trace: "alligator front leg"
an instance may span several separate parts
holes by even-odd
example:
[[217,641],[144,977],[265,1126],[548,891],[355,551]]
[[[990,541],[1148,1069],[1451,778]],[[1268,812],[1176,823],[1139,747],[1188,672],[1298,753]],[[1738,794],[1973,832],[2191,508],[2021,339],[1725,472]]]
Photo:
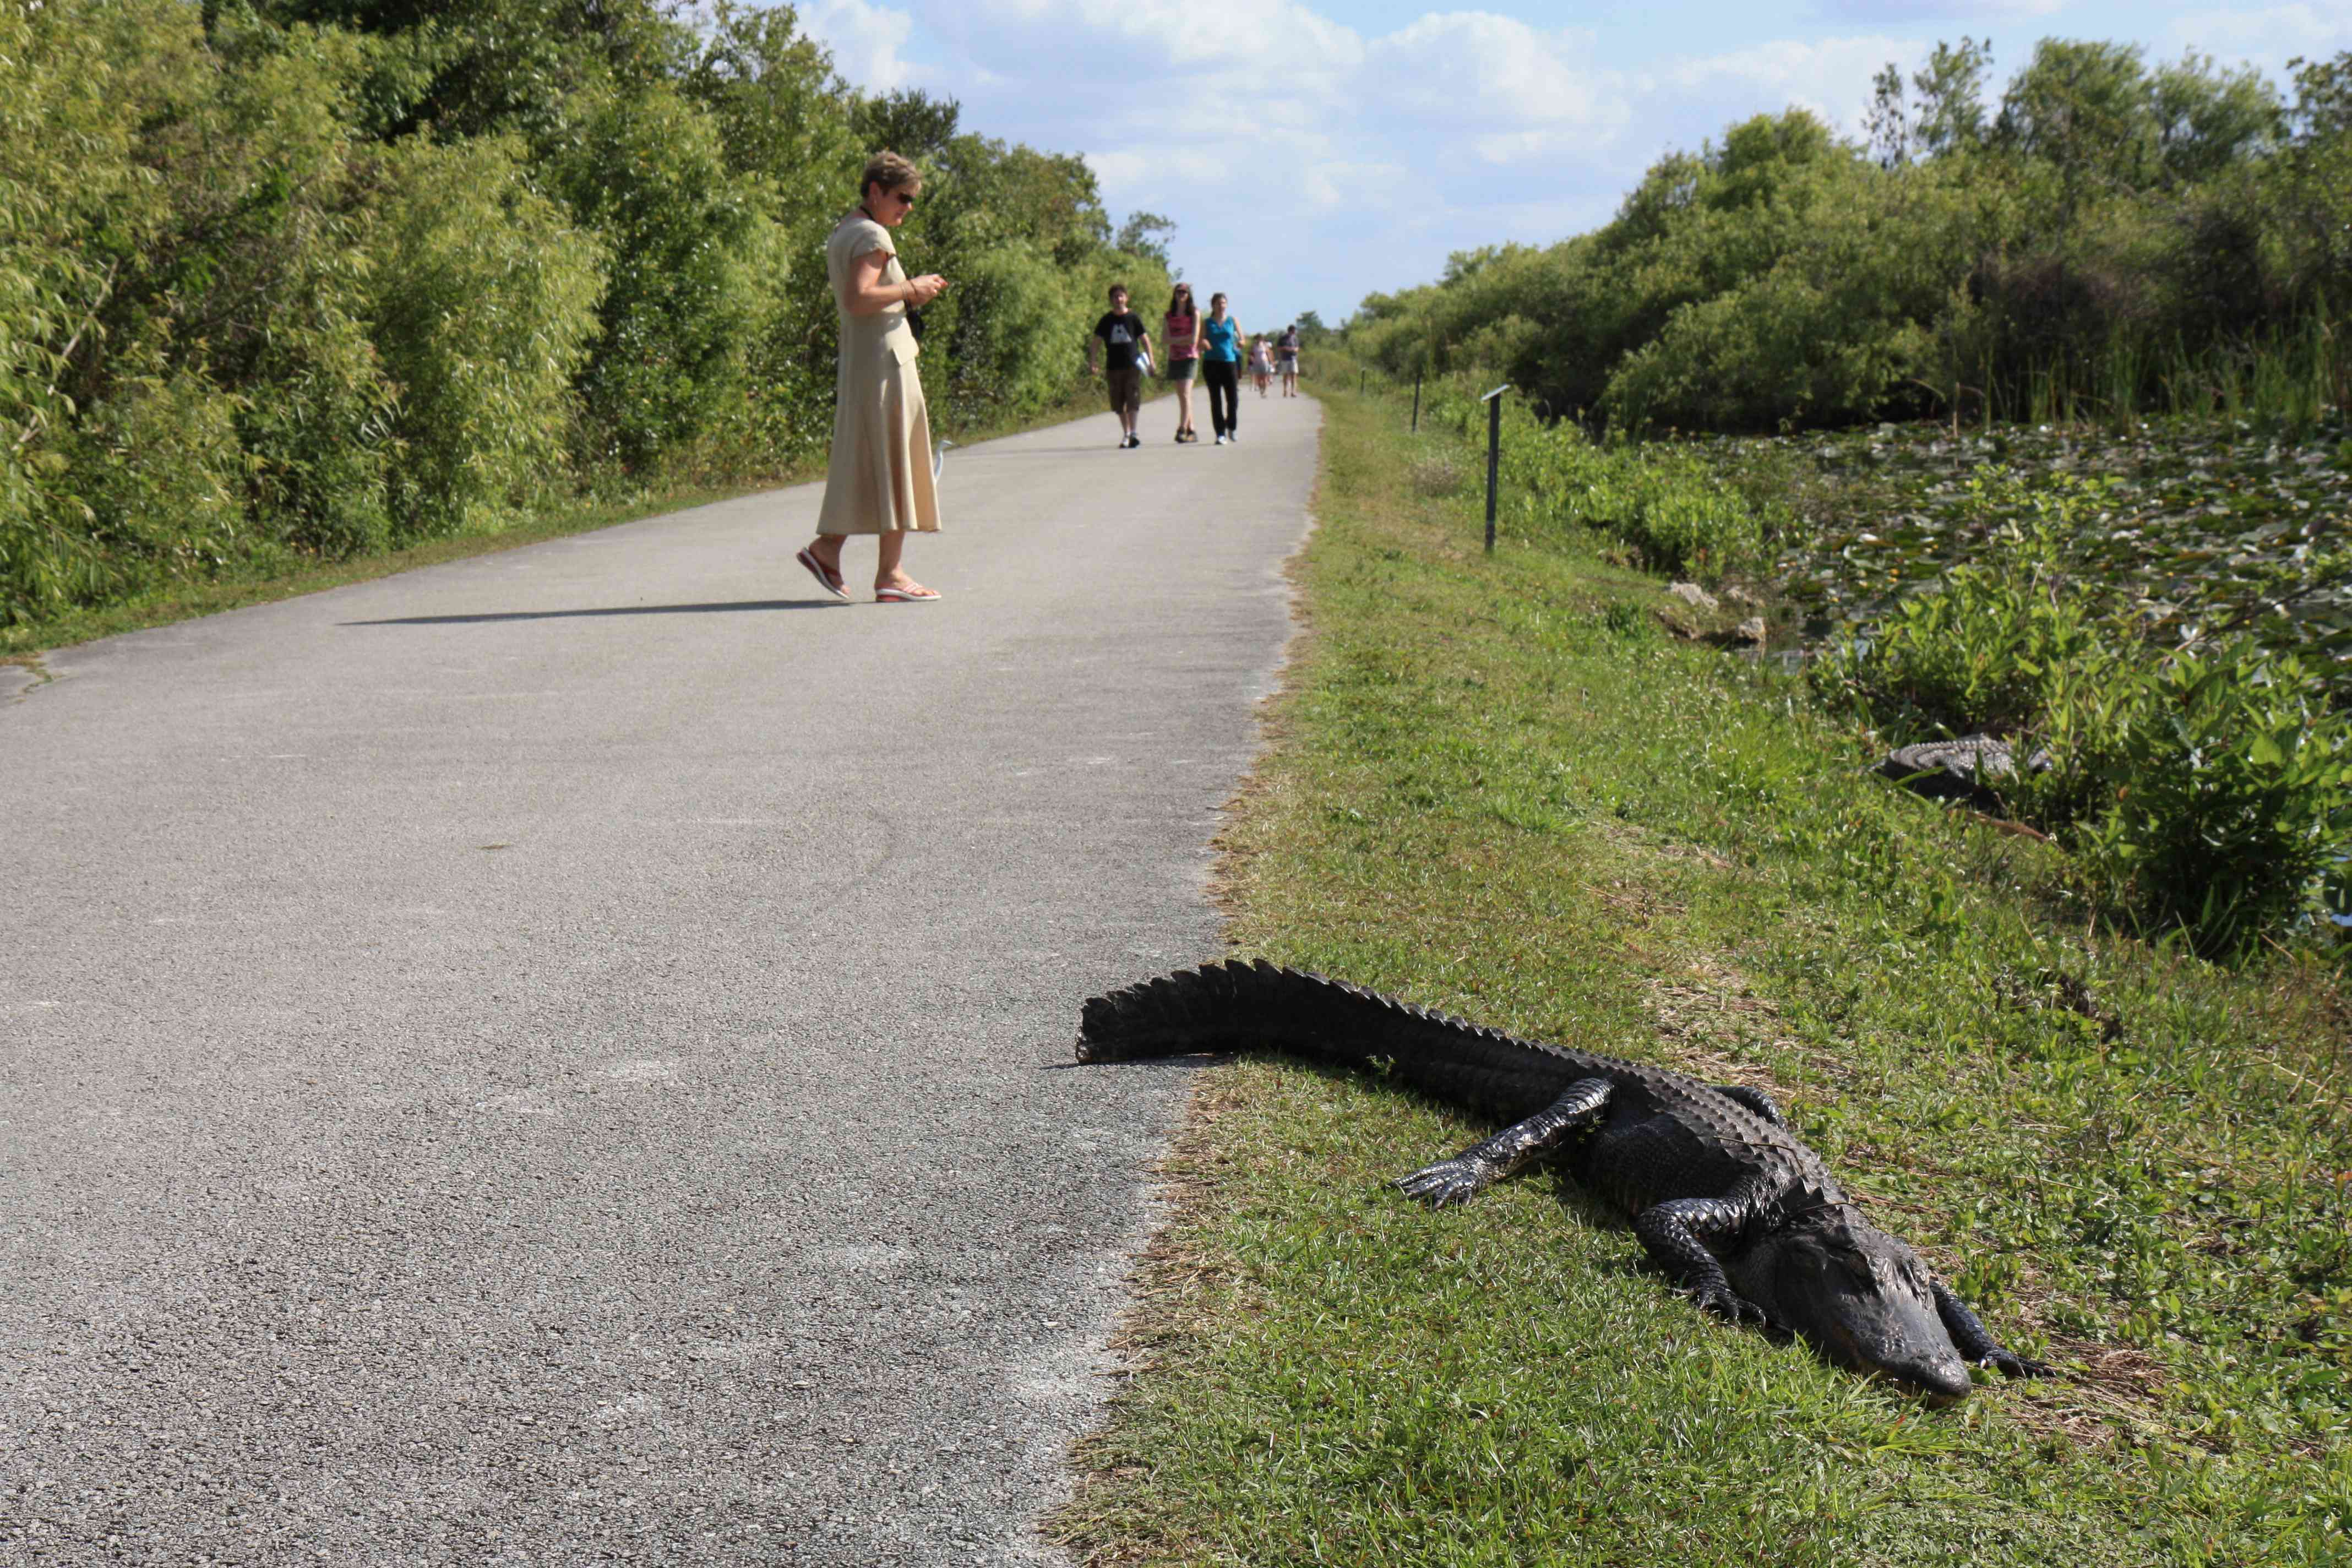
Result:
[[1737,1322],[1750,1321],[1768,1324],[1771,1318],[1761,1307],[1735,1292],[1720,1263],[1699,1238],[1736,1231],[1747,1219],[1751,1206],[1740,1194],[1723,1199],[1680,1199],[1655,1205],[1634,1217],[1633,1230],[1655,1260],[1691,1291],[1698,1306]]
[[1559,1146],[1603,1115],[1613,1085],[1604,1077],[1575,1081],[1552,1105],[1448,1160],[1423,1168],[1400,1179],[1395,1184],[1407,1194],[1436,1206],[1462,1203]]
[[1938,1314],[1956,1348],[1966,1360],[1979,1365],[1990,1365],[2014,1378],[2056,1376],[2056,1369],[2046,1363],[2015,1354],[2001,1346],[1966,1304],[1940,1279],[1929,1281]]

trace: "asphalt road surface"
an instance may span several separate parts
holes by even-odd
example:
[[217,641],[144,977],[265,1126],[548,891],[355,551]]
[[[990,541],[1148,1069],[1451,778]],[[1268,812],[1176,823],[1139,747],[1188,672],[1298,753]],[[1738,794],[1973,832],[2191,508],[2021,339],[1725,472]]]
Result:
[[1244,395],[1244,444],[1171,446],[1172,403],[1146,409],[1147,445],[1116,451],[1108,416],[950,454],[942,492],[950,531],[909,544],[909,567],[948,596],[930,605],[868,603],[873,544],[849,546],[855,604],[826,600],[792,558],[813,530],[820,487],[776,492],[59,652],[46,684],[0,693],[0,1563],[1052,1563],[1038,1518],[1067,1493],[1066,1448],[1100,1414],[1125,1265],[1152,1220],[1146,1169],[1182,1105],[1184,1065],[1070,1066],[1079,1003],[1096,991],[1217,953],[1220,924],[1203,894],[1218,808],[1248,765],[1290,621],[1280,566],[1306,532],[1318,405]]

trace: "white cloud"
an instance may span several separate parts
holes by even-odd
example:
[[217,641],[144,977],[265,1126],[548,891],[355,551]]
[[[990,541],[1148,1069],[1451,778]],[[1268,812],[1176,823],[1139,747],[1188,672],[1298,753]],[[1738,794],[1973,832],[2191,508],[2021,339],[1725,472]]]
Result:
[[1889,61],[1907,70],[1926,53],[1920,45],[1885,36],[1861,36],[1811,40],[1780,40],[1731,54],[1690,58],[1666,64],[1657,72],[1657,84],[1673,89],[1685,101],[1697,101],[1716,129],[1747,114],[1777,111],[1792,104],[1809,108],[1840,132],[1854,132],[1873,95],[1873,78]]
[[1277,59],[1315,77],[1351,66],[1363,44],[1356,31],[1292,0],[962,0],[929,6],[930,26],[974,58],[1000,68],[1010,55],[1072,63],[1074,76],[1173,88],[1172,77],[1263,70]]
[[1471,133],[1480,156],[1493,163],[1549,152],[1563,144],[1569,132],[1605,139],[1628,120],[1625,100],[1612,81],[1580,63],[1592,49],[1592,35],[1583,32],[1542,32],[1511,17],[1473,12],[1428,15],[1369,47],[1362,69],[1348,86],[1355,102],[1378,105],[1382,118],[1410,121],[1420,133],[1452,131]]
[[1850,22],[1904,24],[1927,22],[1958,22],[1964,25],[2032,19],[2050,15],[2061,9],[2066,0],[1817,0],[1816,14]]
[[2175,19],[2166,30],[2175,53],[2187,48],[2212,56],[2227,66],[2248,61],[2279,74],[2291,58],[2326,58],[2352,47],[2352,12],[2340,5],[2319,5],[2298,4],[2273,7],[2197,13]]
[[884,92],[908,86],[917,74],[901,54],[911,38],[915,22],[911,13],[857,0],[806,0],[795,9],[802,30],[823,42],[834,57],[835,68],[847,80],[868,91]]

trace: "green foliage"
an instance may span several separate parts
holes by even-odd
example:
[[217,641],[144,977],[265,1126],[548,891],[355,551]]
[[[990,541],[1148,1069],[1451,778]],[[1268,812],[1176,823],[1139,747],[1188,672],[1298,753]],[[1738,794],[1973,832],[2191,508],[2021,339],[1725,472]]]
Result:
[[581,378],[593,457],[641,468],[665,447],[690,442],[740,393],[745,344],[759,313],[761,280],[780,270],[775,235],[752,181],[730,170],[716,126],[676,89],[661,85],[635,95],[610,94],[588,108],[553,163],[557,183],[573,214],[600,235],[610,253],[609,276],[600,308],[603,328]]
[[[1933,590],[1900,599],[1876,625],[1836,639],[1811,668],[1815,687],[1880,723],[1906,732],[1955,734],[1980,731],[2004,735],[2023,732],[2051,709],[2055,692],[2087,668],[2107,664],[2109,644],[2128,633],[2064,567],[2046,514],[2026,529],[2014,524],[1984,541],[1974,559],[1946,573]],[[2015,488],[2005,475],[1974,481],[1977,505],[1991,506],[1990,492]]]
[[1278,737],[1225,831],[1232,934],[1240,953],[1322,971],[1507,1030],[1771,1089],[1801,1136],[2010,1336],[2081,1374],[2033,1384],[1987,1383],[1958,1408],[1923,1408],[1765,1336],[1701,1320],[1638,1264],[1639,1246],[1574,1192],[1531,1170],[1459,1210],[1417,1210],[1387,1184],[1491,1129],[1374,1080],[1246,1059],[1204,1077],[1202,1116],[1172,1155],[1181,1198],[1141,1296],[1151,1363],[1121,1392],[1061,1529],[1097,1552],[1174,1563],[1864,1564],[2316,1564],[2339,1563],[2352,1510],[2352,1124],[2344,1117],[2345,976],[2321,954],[2273,954],[2227,967],[2053,910],[2049,846],[1948,823],[1864,775],[1853,739],[1778,670],[1649,634],[1657,592],[1568,536],[1529,535],[1488,558],[1465,550],[1457,503],[1415,499],[1407,476],[1434,442],[1407,436],[1404,404],[1327,392],[1321,521],[1297,571],[1318,634],[1289,675]]
[[1898,740],[1982,731],[2009,735],[2022,766],[1995,785],[2018,818],[2051,831],[2074,853],[2079,875],[2105,906],[2147,930],[2180,930],[2200,952],[2231,956],[2310,922],[2352,847],[2352,725],[2327,707],[2326,685],[2300,662],[2244,639],[2159,651],[2141,641],[2134,619],[2069,577],[2054,539],[2090,501],[2088,487],[2059,494],[2034,531],[1996,536],[1986,559],[1950,571],[1935,589],[1902,601],[1876,626],[1843,635],[1812,670],[1815,686]]
[[74,468],[91,517],[85,538],[93,556],[121,591],[134,590],[162,579],[205,577],[267,546],[253,537],[244,499],[253,467],[240,443],[238,402],[193,369],[164,370],[161,354],[152,354],[146,374],[127,365],[106,400],[89,410],[78,431]]
[[2075,840],[2085,868],[2157,931],[2179,928],[2200,952],[2232,955],[2318,916],[2328,881],[2338,880],[2352,839],[2352,723],[2315,703],[2315,684],[2299,662],[2236,643],[2217,650],[2184,650],[2149,670],[2111,768],[2116,799],[2104,816]]
[[572,404],[572,383],[599,327],[594,308],[603,282],[597,245],[572,226],[562,208],[529,187],[519,142],[505,138],[481,138],[446,146],[416,138],[392,150],[373,244],[373,335],[385,372],[400,391],[394,427],[404,457],[392,477],[394,506],[404,533],[456,532],[527,498],[556,468]]
[[[1502,416],[1502,479],[1522,493],[1514,531],[1592,532],[1623,544],[1644,566],[1711,582],[1759,562],[1768,532],[1764,514],[1738,491],[1726,485],[1702,456],[1665,443],[1595,442],[1571,423],[1543,424],[1517,400],[1511,400]],[[1431,388],[1423,423],[1447,427],[1485,444],[1486,410],[1465,382]]]
[[1440,283],[1366,300],[1345,331],[1349,351],[1396,376],[1457,371],[1505,375],[1552,411],[1627,428],[1769,429],[1903,416],[2129,420],[2150,409],[2274,412],[2308,424],[2352,396],[2352,355],[2342,345],[2352,301],[2352,132],[2344,114],[2352,56],[2299,68],[2292,105],[2262,75],[2191,54],[2151,69],[2136,46],[2046,39],[1990,106],[1990,45],[1964,37],[1912,74],[1880,72],[1864,147],[1843,142],[1803,110],[1743,121],[1699,151],[1664,156],[1602,228],[1540,249],[1513,246],[1453,258]]
[[1074,324],[1095,310],[1091,291],[1080,297],[1080,286],[1033,241],[1011,241],[966,257],[958,266],[953,314],[945,320],[951,331],[951,372],[941,390],[960,407],[993,402],[1016,407],[1042,406],[1067,392]]
[[920,216],[899,235],[908,265],[958,283],[934,312],[923,365],[938,420],[1013,421],[1059,405],[1076,386],[1102,281],[1118,270],[1145,297],[1166,291],[1163,259],[1118,250],[1085,163],[966,132],[954,102],[915,92],[860,98],[789,10],[718,3],[688,17],[665,0],[54,0],[0,7],[0,625],[24,625],[186,580],[308,556],[341,559],[425,535],[504,527],[519,507],[576,490],[772,475],[819,455],[831,429],[836,322],[822,253],[867,153],[886,143],[921,161],[929,182]]

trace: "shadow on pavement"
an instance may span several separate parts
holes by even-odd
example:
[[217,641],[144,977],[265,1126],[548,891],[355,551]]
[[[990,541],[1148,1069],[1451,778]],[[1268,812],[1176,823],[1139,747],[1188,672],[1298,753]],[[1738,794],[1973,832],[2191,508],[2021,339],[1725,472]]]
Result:
[[764,601],[614,607],[529,612],[510,612],[404,617],[340,623],[343,626],[418,626],[507,622],[560,618],[819,609],[834,607],[842,601],[812,599],[796,601]]

